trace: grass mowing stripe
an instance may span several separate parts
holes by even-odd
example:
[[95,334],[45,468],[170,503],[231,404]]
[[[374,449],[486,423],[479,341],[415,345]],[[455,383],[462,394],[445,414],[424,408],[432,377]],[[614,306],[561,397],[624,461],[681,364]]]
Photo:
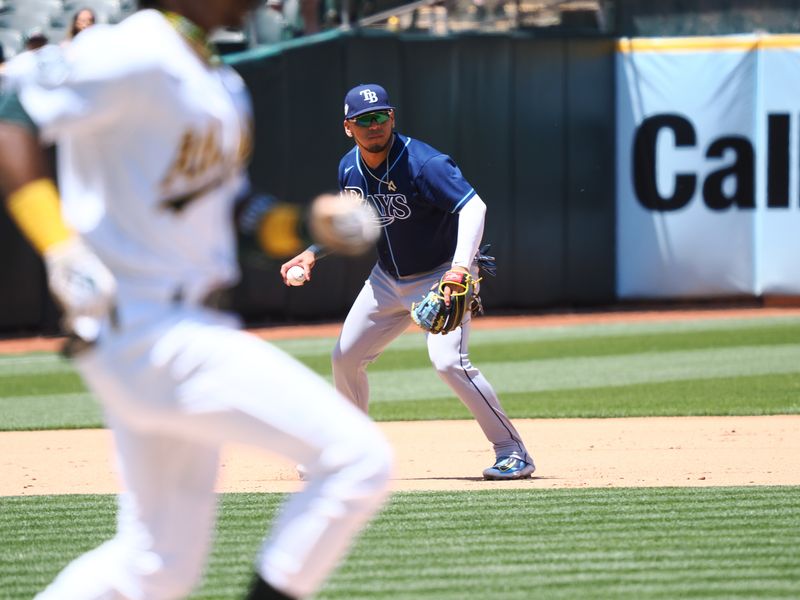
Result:
[[[800,584],[800,487],[750,487],[746,488],[648,488],[568,490],[489,490],[475,493],[443,492],[396,494],[381,515],[365,531],[349,557],[319,595],[319,599],[383,598],[387,599],[530,598],[533,589],[540,598],[645,598],[746,596],[768,598],[791,597]],[[6,541],[0,551],[0,571],[5,599],[29,598],[48,581],[62,565],[88,545],[100,542],[113,528],[114,499],[109,496],[0,498],[0,538]],[[251,563],[262,534],[284,496],[269,494],[232,494],[221,496],[220,526],[206,581],[192,599],[221,600],[240,596],[250,578]],[[499,505],[512,510],[497,511]]]
[[[753,345],[789,343],[797,339],[800,328],[800,317],[770,317],[766,318],[595,324],[486,330],[474,330],[471,335],[472,353],[482,360],[490,360],[497,352],[506,350],[503,359],[508,360],[516,356],[527,358],[572,355],[620,354],[631,348],[635,351],[682,349],[739,345]],[[30,374],[73,372],[74,368],[69,361],[54,352],[0,355],[0,377]],[[313,365],[321,359],[321,370],[325,371],[336,337],[277,340],[269,342]],[[402,358],[404,351],[412,350],[411,360],[418,359],[418,351],[424,351],[426,344],[423,334],[411,333],[399,336],[386,352],[398,356],[390,362],[407,365],[409,360]],[[383,357],[373,368],[391,367]]]
[[[701,350],[718,350],[724,348],[774,346],[795,344],[800,337],[800,326],[792,327],[755,328],[750,330],[726,330],[707,332],[666,332],[658,334],[620,337],[612,336],[545,341],[521,340],[513,342],[506,340],[491,343],[471,340],[470,357],[477,365],[487,365],[494,362],[521,362],[556,358],[563,359],[586,357],[619,356],[638,354]],[[380,357],[370,371],[379,371],[413,367],[429,367],[427,352],[393,350]],[[324,368],[329,360],[326,356],[324,361],[308,362],[316,369]]]
[[75,371],[55,373],[44,371],[45,372],[8,376],[0,378],[0,391],[3,397],[18,395],[23,396],[31,396],[47,394],[86,391],[85,386],[79,374]]
[[[716,558],[709,558],[720,545],[711,543],[701,549],[662,551],[656,549],[659,540],[650,540],[628,550],[611,553],[596,549],[596,541],[594,548],[586,548],[576,547],[569,552],[561,551],[553,545],[538,545],[514,541],[503,544],[499,539],[495,544],[481,543],[482,555],[463,556],[464,546],[458,546],[438,551],[437,556],[442,562],[449,563],[441,568],[451,571],[450,564],[456,563],[461,567],[468,569],[479,568],[486,562],[486,556],[503,556],[508,547],[520,545],[531,553],[515,559],[525,563],[530,555],[537,556],[537,566],[544,570],[555,571],[561,565],[578,562],[589,562],[597,564],[610,560],[618,564],[625,558],[637,563],[645,565],[649,563],[668,565],[699,565],[716,563]],[[762,552],[754,552],[751,557],[743,546],[740,553],[726,551],[726,564],[737,564],[745,568],[753,564],[753,558],[766,560],[770,565],[784,568],[797,564],[793,557],[775,557],[774,547],[770,546]],[[416,553],[413,548],[402,548],[360,560],[360,568],[376,571],[383,563],[393,561],[417,561]],[[624,544],[630,541],[626,538],[618,540],[607,540],[606,544]],[[361,574],[353,573],[350,578],[359,578]],[[510,563],[515,560],[513,556],[507,559]]]
[[[751,414],[796,413],[800,411],[800,360],[800,345],[755,346],[661,353],[538,360],[519,362],[489,362],[480,366],[503,399],[504,406],[513,417],[593,417],[654,415]],[[101,426],[100,411],[75,373],[46,373],[42,375],[7,376],[0,379],[0,410],[4,415],[0,430],[94,427]],[[378,419],[470,418],[469,414],[427,364],[424,368],[371,372],[372,391],[371,414]],[[42,355],[28,357],[45,365],[51,364]]]
[[[596,345],[590,345],[584,340],[570,342],[570,348],[550,348],[534,344],[523,346],[475,346],[472,355],[477,364],[483,358],[482,370],[496,371],[500,377],[510,371],[534,368],[543,389],[573,387],[573,368],[583,368],[594,376],[585,385],[592,388],[600,374],[621,363],[632,366],[623,370],[623,374],[634,369],[637,373],[657,367],[667,373],[656,377],[670,377],[669,370],[676,369],[680,372],[670,378],[685,378],[686,369],[694,367],[694,372],[710,377],[765,372],[787,372],[790,362],[800,357],[800,345],[788,343],[800,338],[800,326],[797,331],[780,329],[754,330],[760,336],[744,337],[740,331],[726,332],[726,338],[701,339],[696,336],[682,338],[679,344],[663,342],[671,337],[667,334],[654,339],[642,338],[627,340],[624,348],[614,344],[612,339],[604,338]],[[77,392],[82,386],[76,373],[62,368],[53,373],[45,362],[38,361],[41,371],[7,369],[3,372],[2,391],[4,396],[24,393],[32,395],[39,394],[58,386],[66,386]],[[379,368],[380,360],[370,374],[378,379],[424,375],[426,387],[438,379],[431,371],[427,356],[409,355],[398,352],[385,354],[389,371]],[[315,365],[308,361],[309,366],[324,374],[331,372],[327,355],[323,364]],[[619,367],[614,368],[615,377],[619,377]],[[755,344],[772,344],[767,349]],[[541,376],[551,372],[550,380]]]
[[[502,562],[487,564],[486,556],[467,564],[462,563],[442,565],[437,567],[420,565],[416,570],[419,576],[421,586],[427,588],[434,582],[441,581],[445,587],[450,579],[469,579],[478,567],[483,575],[504,574],[513,568],[517,571],[526,569],[540,575],[546,575],[553,581],[573,582],[580,579],[586,580],[617,582],[620,573],[626,573],[626,579],[630,582],[635,581],[671,585],[675,579],[691,569],[693,579],[746,580],[769,580],[779,577],[783,570],[780,564],[774,567],[762,566],[755,568],[744,560],[738,563],[727,563],[722,568],[716,559],[710,559],[704,563],[683,562],[674,566],[656,560],[644,561],[634,559],[626,560],[626,556],[612,556],[607,561],[597,561],[595,556],[581,561],[574,561],[572,556],[567,557],[571,562],[543,564],[537,560],[535,566],[531,564],[531,556],[505,555]],[[362,576],[349,580],[353,582],[361,581]],[[398,576],[393,579],[400,582],[404,577]],[[652,572],[641,573],[642,568]]]
[[[570,418],[694,415],[733,415],[800,414],[800,375],[795,373],[711,379],[698,379],[580,389],[509,393],[497,384],[505,409],[514,418]],[[0,398],[0,410],[4,416],[0,424],[0,430],[26,430],[64,428],[88,428],[101,426],[100,410],[90,395],[86,393],[34,398]],[[463,404],[450,394],[440,398],[423,396],[418,396],[408,400],[377,401],[370,404],[370,415],[377,420],[467,419],[472,417]],[[514,377],[528,377],[527,372]],[[582,375],[576,370],[576,378]]]
[[73,372],[74,369],[70,362],[57,354],[51,353],[38,353],[34,354],[10,354],[6,355],[0,354],[0,377],[4,377],[12,375]]
[[[762,328],[793,327],[800,326],[800,317],[758,317],[739,319],[702,319],[670,321],[667,317],[662,321],[631,322],[583,324],[574,324],[558,326],[535,326],[500,329],[474,329],[471,334],[471,343],[476,345],[489,344],[511,344],[517,342],[535,342],[602,337],[613,337],[702,332],[710,332],[722,330],[739,331]],[[336,341],[336,336],[277,340],[270,342],[292,354],[306,357],[329,355]],[[390,350],[423,350],[426,345],[424,335],[418,332],[410,332],[402,335],[392,342]]]
[[4,414],[0,424],[0,431],[12,431],[54,429],[98,428],[102,426],[102,414],[98,404],[89,392],[27,397],[23,396],[0,397],[0,414]]
[[[362,568],[338,588],[332,597],[346,598],[348,591],[369,589],[372,597],[419,597],[423,598],[466,597],[468,592],[472,597],[530,597],[530,589],[537,589],[536,597],[549,597],[561,588],[567,598],[587,594],[591,597],[613,597],[623,588],[618,584],[621,579],[629,582],[627,586],[632,597],[668,595],[668,589],[676,589],[674,575],[665,578],[658,576],[658,569],[646,553],[650,540],[642,540],[644,558],[627,559],[631,539],[639,537],[639,524],[630,525],[628,536],[608,539],[605,531],[596,529],[596,525],[618,510],[620,499],[631,498],[625,494],[609,494],[603,491],[609,502],[588,502],[587,513],[599,511],[598,519],[584,524],[578,517],[574,529],[557,528],[552,534],[542,531],[542,523],[548,523],[552,505],[543,507],[540,498],[526,497],[536,505],[528,508],[504,495],[494,498],[492,505],[515,506],[514,520],[500,517],[502,525],[480,522],[482,517],[460,518],[459,507],[450,502],[437,506],[438,510],[425,513],[434,503],[416,498],[423,506],[417,507],[417,513],[428,517],[420,527],[411,532],[413,539],[418,535],[431,536],[431,528],[439,532],[442,521],[469,523],[469,532],[479,530],[488,536],[496,536],[498,547],[515,548],[514,552],[502,554],[500,560],[486,561],[487,556],[499,556],[478,540],[472,539],[464,532],[459,540],[450,527],[441,532],[441,538],[447,540],[446,551],[439,547],[435,557],[447,565],[463,565],[467,557],[456,559],[449,553],[463,547],[480,546],[480,553],[471,556],[470,565],[475,564],[475,569],[466,569],[464,576],[438,574],[430,579],[425,573],[429,572],[431,556],[426,552],[428,545],[411,544],[403,561],[411,561],[404,569],[415,577],[411,585],[399,576],[387,584],[384,577],[374,586],[357,575],[384,571],[374,567]],[[572,548],[560,551],[556,564],[567,564],[560,577],[538,567],[546,551],[570,545],[576,533],[587,534],[588,548],[597,549],[608,558],[602,570],[610,573],[604,578],[585,573],[596,567],[596,556],[587,562],[573,555]],[[682,539],[675,539],[674,527],[658,523],[659,538],[653,540],[649,549],[671,544],[675,553],[684,552],[686,545]],[[786,576],[767,555],[761,562],[768,566],[771,585],[765,588],[758,580],[751,589],[790,590],[797,577],[779,585],[774,582]],[[643,495],[638,510],[644,515],[661,504],[653,499],[660,498],[672,505],[675,493],[655,494],[651,491],[639,491]],[[721,572],[719,580],[728,581],[739,576],[727,567],[728,560],[722,556],[717,562],[717,570]],[[532,524],[530,530],[516,539],[508,539],[508,527],[519,531],[530,515]],[[677,571],[678,578],[689,579],[705,578],[705,573],[695,577],[693,564],[687,563],[685,572]],[[558,499],[554,504],[561,512],[561,501],[573,497],[577,505],[586,497],[570,492],[569,495],[557,494]],[[735,536],[743,537],[746,544],[755,536],[743,534],[735,520],[727,520]],[[702,550],[703,556],[712,556],[726,546],[714,544]],[[681,534],[695,530],[697,524],[693,517],[689,522],[680,524]],[[752,571],[745,573],[746,578],[760,571],[758,555],[750,561]],[[719,589],[711,580],[708,584],[678,585],[680,589],[692,587],[703,589],[703,585]],[[530,564],[514,564],[514,555],[531,557]],[[525,540],[545,541],[545,547],[533,548],[526,545]],[[746,521],[752,524],[760,515],[748,512]],[[697,495],[680,493],[677,502],[692,497]],[[387,535],[405,537],[392,528]],[[795,538],[787,541],[785,547],[797,542]],[[793,513],[798,501],[794,500],[794,505],[788,512]],[[390,552],[385,567],[391,564]],[[784,491],[777,494],[785,499]],[[589,497],[596,500],[598,496],[593,494]],[[470,498],[484,498],[477,494]],[[617,549],[609,551],[607,545]],[[796,563],[787,567],[795,569]]]
[[[537,360],[517,362],[493,362],[480,365],[481,370],[499,394],[570,389],[594,388],[693,379],[712,379],[764,374],[800,373],[800,344],[770,347],[744,347],[631,355]],[[370,373],[371,402],[385,402],[448,397],[452,397],[452,392],[439,378],[431,367],[416,369],[402,369]]]
[[[695,379],[636,385],[616,386],[594,389],[562,390],[532,393],[503,394],[502,404],[513,418],[598,418],[618,417],[794,414],[800,413],[800,374],[780,374],[720,379]],[[454,401],[441,400],[437,403],[409,402],[394,409],[394,403],[371,404],[370,415],[379,420],[393,420],[402,415],[414,414],[417,419],[438,418],[431,415],[447,415],[440,418],[468,418],[469,414]]]

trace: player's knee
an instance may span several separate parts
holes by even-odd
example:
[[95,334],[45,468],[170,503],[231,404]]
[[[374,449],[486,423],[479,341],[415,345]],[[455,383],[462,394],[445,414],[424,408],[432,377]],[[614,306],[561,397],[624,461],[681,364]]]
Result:
[[331,360],[334,368],[345,368],[353,358],[353,352],[348,352],[342,348],[341,344],[337,342],[332,352]]
[[446,380],[451,377],[458,376],[463,376],[464,372],[472,368],[467,359],[459,360],[459,357],[455,357],[442,355],[436,355],[430,354],[429,357],[434,368],[440,376]]
[[342,372],[356,370],[360,368],[364,368],[369,362],[352,347],[343,347],[338,341],[332,353],[331,358],[333,369]]
[[375,425],[373,431],[363,432],[356,437],[332,446],[324,451],[320,459],[319,469],[323,473],[344,483],[348,500],[357,504],[365,503],[369,504],[382,498],[388,488],[393,468],[394,460],[391,446]]

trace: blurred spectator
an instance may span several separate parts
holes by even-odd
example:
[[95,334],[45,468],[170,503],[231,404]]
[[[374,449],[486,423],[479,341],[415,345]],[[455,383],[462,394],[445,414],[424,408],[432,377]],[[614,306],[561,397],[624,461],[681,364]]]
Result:
[[271,12],[275,12],[283,17],[283,0],[266,0],[266,6]]
[[89,27],[93,26],[96,22],[96,14],[89,8],[80,8],[73,16],[70,27],[62,44],[65,45],[71,42],[80,32]]
[[290,25],[285,18],[283,0],[267,0],[266,4],[254,12],[253,16],[257,39],[259,44],[273,44],[291,37]]
[[303,23],[304,24],[303,31],[305,35],[316,33],[320,31],[320,0],[300,0],[300,5]]
[[34,27],[27,31],[24,37],[24,50],[29,51],[37,50],[42,47],[48,44],[49,40],[41,27]]
[[304,26],[301,15],[300,4],[300,0],[284,0],[282,11],[287,24],[288,29],[290,33],[290,37],[299,37],[303,35]]
[[18,69],[30,69],[30,62],[35,61],[34,52],[49,44],[49,40],[41,27],[34,27],[29,29],[22,35],[20,51],[10,56],[8,60],[0,61],[0,74],[4,77]]
[[6,61],[0,64],[0,74],[5,76],[18,71],[23,72],[31,69],[30,63],[36,60],[34,53],[49,44],[49,39],[41,27],[32,27],[23,34],[21,41],[22,47],[20,51],[12,56]]
[[480,22],[490,22],[503,15],[503,2],[496,0],[474,0],[475,12],[476,20]]
[[327,27],[335,27],[340,25],[355,26],[359,19],[374,14],[377,10],[375,0],[326,0],[326,5],[323,12],[323,19]]

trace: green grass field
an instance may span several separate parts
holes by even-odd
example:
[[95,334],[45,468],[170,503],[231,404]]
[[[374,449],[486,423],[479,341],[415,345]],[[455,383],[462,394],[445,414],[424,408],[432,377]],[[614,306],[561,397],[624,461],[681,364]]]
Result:
[[[398,493],[360,539],[349,557],[325,588],[319,598],[498,599],[567,598],[800,598],[800,487],[582,489],[578,490],[504,490],[500,486],[487,492]],[[755,415],[800,413],[800,317],[570,326],[473,332],[470,355],[495,386],[512,418],[613,417],[660,415]],[[0,599],[30,598],[50,580],[67,561],[113,534],[114,500],[109,496],[0,497]],[[0,356],[0,407],[3,430],[100,427],[99,411],[70,365],[51,353]],[[421,335],[402,336],[371,368],[372,415],[380,421],[470,417],[429,367]],[[282,497],[276,494],[223,494],[218,537],[204,584],[192,598],[225,599],[240,597],[251,572],[251,561],[260,538]],[[332,339],[299,339],[277,344],[327,377]]]

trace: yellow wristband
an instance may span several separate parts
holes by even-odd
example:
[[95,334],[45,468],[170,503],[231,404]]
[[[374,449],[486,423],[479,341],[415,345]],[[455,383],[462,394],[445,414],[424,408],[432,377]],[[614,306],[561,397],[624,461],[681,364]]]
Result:
[[287,203],[276,205],[265,214],[258,228],[257,237],[260,245],[266,254],[273,258],[281,258],[295,255],[302,250],[302,242],[298,234],[298,228],[300,220],[300,213],[297,207]]
[[38,251],[42,253],[53,246],[69,239],[75,235],[65,222],[61,214],[59,196],[52,179],[42,178],[24,185],[9,196],[7,200],[8,210],[20,229]]

